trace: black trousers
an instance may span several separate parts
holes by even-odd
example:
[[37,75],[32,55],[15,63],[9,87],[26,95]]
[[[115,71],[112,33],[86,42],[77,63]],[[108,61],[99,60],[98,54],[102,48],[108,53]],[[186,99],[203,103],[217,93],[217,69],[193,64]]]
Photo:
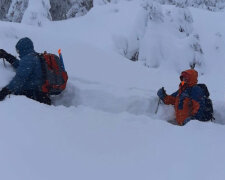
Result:
[[29,98],[37,101],[41,103],[48,104],[46,105],[51,105],[51,102],[50,95],[39,91],[24,91],[22,92],[14,95],[23,95]]

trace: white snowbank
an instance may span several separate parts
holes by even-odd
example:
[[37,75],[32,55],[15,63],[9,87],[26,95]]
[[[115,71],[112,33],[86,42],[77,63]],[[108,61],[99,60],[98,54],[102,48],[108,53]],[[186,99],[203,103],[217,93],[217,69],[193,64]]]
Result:
[[[225,176],[224,165],[224,156],[225,148],[223,141],[225,124],[224,79],[225,28],[223,22],[224,12],[213,13],[196,9],[189,9],[193,19],[190,33],[199,35],[199,42],[202,48],[204,66],[199,68],[205,74],[200,74],[199,81],[208,85],[214,105],[216,123],[192,121],[183,127],[172,125],[165,121],[174,119],[173,107],[160,104],[157,115],[155,111],[158,100],[156,92],[163,85],[169,94],[177,90],[179,82],[179,73],[188,67],[189,57],[193,57],[193,51],[187,51],[189,39],[192,43],[192,36],[188,37],[184,34],[177,34],[178,20],[171,23],[166,19],[162,24],[150,22],[148,29],[139,19],[143,17],[143,9],[139,1],[123,2],[94,7],[86,16],[61,22],[50,22],[41,28],[20,24],[0,22],[0,47],[15,55],[16,54],[14,46],[20,38],[27,36],[33,40],[36,51],[41,52],[45,50],[57,54],[58,47],[62,49],[65,65],[69,75],[69,81],[67,89],[61,96],[54,98],[54,106],[47,106],[20,96],[11,96],[0,103],[1,122],[0,131],[0,170],[1,168],[0,179],[12,180],[69,179],[113,179],[140,179],[144,180],[155,179],[159,180],[172,179],[189,179],[223,180]],[[158,68],[148,68],[141,62],[133,62],[124,57],[119,47],[125,48],[128,43],[127,52],[131,52],[140,46],[145,57],[151,57],[148,48],[153,52],[160,51],[164,54],[164,59],[157,55]],[[0,61],[0,68],[2,75],[0,79],[0,86],[3,87],[8,83],[15,73],[8,63],[6,69]],[[170,9],[174,17],[181,17],[174,14],[180,12],[177,8],[170,6],[161,6],[164,13]],[[158,48],[154,50],[156,43]]]

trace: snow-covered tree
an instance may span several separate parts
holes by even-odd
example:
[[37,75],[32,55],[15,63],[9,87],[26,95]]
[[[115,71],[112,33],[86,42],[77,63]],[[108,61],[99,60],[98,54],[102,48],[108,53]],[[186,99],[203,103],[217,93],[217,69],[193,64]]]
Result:
[[[22,20],[27,22],[29,18],[31,20],[29,23],[30,25],[33,20],[38,22],[34,22],[33,24],[39,24],[40,26],[40,22],[44,20],[42,19],[60,20],[85,15],[93,6],[93,0],[0,0],[0,20],[3,20],[15,22],[21,22]],[[24,12],[28,10],[30,12]],[[22,17],[25,15],[26,13],[26,17]],[[27,17],[28,15],[29,13],[29,17]],[[29,4],[29,9],[28,7]]]
[[154,2],[151,0],[146,0],[142,5],[145,10],[147,13],[147,19],[157,22],[162,22],[163,20],[163,15],[161,7],[158,3]]
[[203,51],[201,47],[200,40],[200,38],[198,34],[195,34],[191,37],[190,42],[190,47],[193,53],[193,58],[190,62],[190,65],[194,65],[192,64],[199,66],[197,67],[201,67],[203,65],[204,59],[203,55]]
[[50,10],[51,15],[53,20],[60,20],[69,18],[74,17],[80,16],[86,14],[93,6],[93,0],[64,0],[66,1],[58,0],[50,0],[51,9]]
[[24,14],[22,21],[22,23],[26,23],[26,24],[42,26],[43,23],[47,21],[51,20],[51,16],[49,11],[50,7],[50,5],[49,0],[38,0],[40,1],[33,0],[29,0],[29,3],[27,8]]
[[177,12],[177,20],[179,28],[179,31],[184,33],[188,36],[192,33],[193,29],[193,24],[192,26],[193,20],[192,16],[190,12],[187,8],[179,8]]
[[3,20],[5,17],[10,7],[11,1],[7,0],[0,0],[0,20]]
[[162,39],[160,36],[162,31],[159,29],[164,29],[163,23],[164,21],[164,16],[160,4],[152,1],[153,0],[145,0],[143,4],[142,5],[144,12],[145,16],[142,21],[145,21],[146,28],[145,33],[141,40],[140,41],[139,56],[139,60],[143,62],[144,65],[148,67],[157,68],[160,64],[160,63],[163,58],[162,49]]
[[81,0],[75,0],[71,2],[73,3],[73,5],[69,10],[66,15],[67,18],[76,17],[82,16],[86,14],[87,14],[87,13],[93,6],[93,1],[91,0],[85,0],[87,1]]
[[12,0],[11,3],[10,7],[6,15],[6,19],[9,21],[16,22],[21,22],[25,11],[28,6],[28,0]]

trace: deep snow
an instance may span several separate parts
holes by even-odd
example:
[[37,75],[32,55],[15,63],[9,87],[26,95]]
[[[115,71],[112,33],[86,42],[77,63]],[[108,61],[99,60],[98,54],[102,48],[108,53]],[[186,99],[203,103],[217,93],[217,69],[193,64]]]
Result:
[[[71,179],[143,179],[167,179],[191,179],[222,180],[225,176],[225,161],[224,157],[225,147],[223,143],[225,118],[224,85],[224,75],[223,71],[225,54],[225,26],[223,20],[225,16],[224,12],[211,12],[192,8],[188,9],[193,19],[191,35],[198,34],[203,54],[202,64],[199,68],[199,82],[207,84],[214,104],[216,118],[215,123],[209,122],[205,123],[193,121],[182,127],[172,125],[165,121],[174,119],[173,110],[171,106],[160,105],[158,114],[155,114],[158,99],[155,92],[163,85],[169,94],[177,89],[179,82],[179,75],[181,71],[187,69],[193,52],[188,50],[189,37],[176,31],[178,21],[173,19],[173,15],[165,17],[169,10],[175,14],[180,11],[175,7],[165,5],[160,7],[165,18],[163,22],[149,22],[146,27],[143,19],[146,13],[138,1],[129,1],[94,7],[86,16],[65,21],[46,23],[42,28],[21,24],[0,22],[0,47],[15,55],[16,54],[14,46],[19,39],[26,36],[33,39],[36,51],[41,52],[45,50],[57,54],[57,49],[61,47],[69,79],[67,89],[61,96],[53,98],[55,106],[47,106],[22,97],[11,96],[4,101],[0,103],[1,120],[0,133],[1,142],[0,159],[0,179],[10,180]],[[124,48],[128,45],[128,52],[138,49],[142,50],[142,57],[152,58],[148,51],[153,52],[160,62],[157,66],[149,68],[143,65],[143,61],[134,62],[127,59],[129,54],[124,53]],[[5,69],[1,61],[0,68],[2,75],[0,79],[0,86],[4,87],[14,75],[13,69],[8,65]],[[154,43],[162,42],[158,49],[154,49]],[[160,59],[159,50],[164,55]],[[175,20],[170,23],[169,19]],[[155,38],[155,33],[159,39]]]

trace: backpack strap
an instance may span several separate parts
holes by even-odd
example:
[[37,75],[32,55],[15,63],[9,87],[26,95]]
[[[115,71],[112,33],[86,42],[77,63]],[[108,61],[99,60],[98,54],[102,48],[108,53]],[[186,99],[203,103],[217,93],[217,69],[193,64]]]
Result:
[[[194,118],[193,116],[193,104],[192,100],[193,100],[199,103],[199,105],[201,105],[201,102],[200,102],[192,96],[196,94],[193,92],[192,92],[194,88],[198,88],[198,84],[195,85],[187,88],[187,92],[189,100],[188,104],[189,108],[189,116]],[[197,111],[195,115],[194,113],[194,116],[199,116],[198,115],[198,113]],[[198,107],[200,108],[202,107]],[[198,117],[195,117],[196,118]]]
[[42,85],[40,89],[40,91],[47,94],[49,90],[48,90],[47,86],[48,88],[48,82],[46,81],[47,77],[47,74],[44,59],[44,55],[46,52],[46,51],[43,53],[36,53],[36,56],[39,58],[41,66],[42,74]]
[[191,96],[191,92],[193,87],[189,87],[185,90],[187,90],[189,100],[188,103],[189,112],[188,110],[189,117],[191,117],[193,113],[192,114],[193,110],[193,105]]

